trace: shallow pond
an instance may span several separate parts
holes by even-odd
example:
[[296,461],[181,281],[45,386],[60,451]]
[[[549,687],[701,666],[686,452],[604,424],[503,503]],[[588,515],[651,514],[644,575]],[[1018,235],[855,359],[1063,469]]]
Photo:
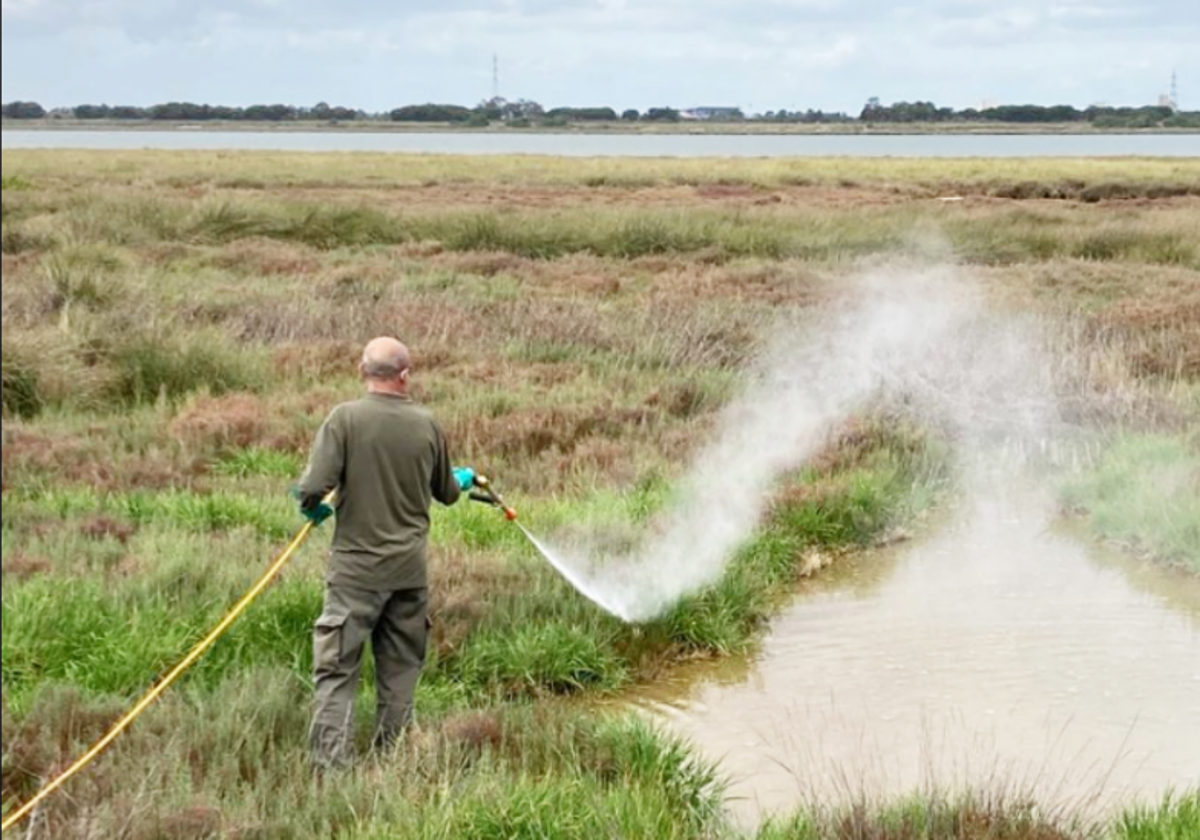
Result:
[[640,691],[634,703],[665,719],[720,764],[731,779],[730,806],[746,823],[805,800],[905,794],[923,786],[1016,788],[1049,803],[1101,808],[1200,783],[1200,580],[1090,549],[1082,539],[1052,527],[1048,506],[1023,491],[990,491],[930,538],[897,550],[867,554],[804,583],[795,602],[774,621],[755,658],[689,667],[667,681]]

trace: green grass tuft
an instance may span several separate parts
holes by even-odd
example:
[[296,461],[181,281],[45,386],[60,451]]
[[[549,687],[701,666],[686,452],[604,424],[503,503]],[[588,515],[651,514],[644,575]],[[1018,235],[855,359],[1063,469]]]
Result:
[[237,449],[224,457],[214,465],[214,471],[220,475],[235,478],[244,478],[255,476],[283,479],[295,478],[302,472],[304,465],[303,459],[294,453],[258,448]]
[[44,408],[45,402],[39,387],[39,374],[35,366],[15,347],[9,347],[6,340],[0,370],[0,399],[5,417],[33,418]]
[[499,692],[503,697],[542,693],[563,694],[589,690],[612,690],[626,682],[625,666],[593,628],[551,621],[532,626],[478,632],[470,638],[462,653],[447,665],[450,675],[488,692]]
[[115,370],[115,379],[110,393],[117,402],[129,405],[155,401],[160,398],[176,400],[188,394],[203,390],[215,395],[236,391],[255,391],[265,384],[265,373],[259,359],[253,355],[231,347],[223,336],[198,332],[190,332],[182,335],[136,335],[128,338],[114,337],[109,357]]
[[1139,807],[1126,812],[1118,819],[1112,834],[1114,840],[1194,840],[1200,836],[1200,788],[1179,794],[1168,795],[1158,807]]
[[1087,511],[1090,528],[1096,536],[1122,544],[1158,558],[1200,572],[1200,455],[1183,437],[1159,434],[1130,434],[1118,435],[1107,442],[1103,452],[1093,466],[1066,483],[1062,491],[1064,503],[1069,507]]

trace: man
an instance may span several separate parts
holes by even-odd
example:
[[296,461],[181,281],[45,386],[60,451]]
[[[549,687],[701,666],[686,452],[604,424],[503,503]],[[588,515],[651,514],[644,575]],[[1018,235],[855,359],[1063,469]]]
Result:
[[334,511],[322,500],[336,488],[336,520],[323,609],[313,631],[315,707],[309,739],[314,762],[323,767],[345,766],[353,758],[353,710],[364,644],[370,638],[375,659],[377,690],[376,748],[388,748],[411,719],[414,692],[425,657],[427,629],[426,546],[432,500],[451,506],[473,484],[474,472],[466,468],[452,469],[443,432],[427,411],[415,405],[408,394],[411,365],[408,348],[393,338],[381,337],[368,342],[359,365],[367,396],[335,407],[320,429],[298,491],[302,513],[318,525]]

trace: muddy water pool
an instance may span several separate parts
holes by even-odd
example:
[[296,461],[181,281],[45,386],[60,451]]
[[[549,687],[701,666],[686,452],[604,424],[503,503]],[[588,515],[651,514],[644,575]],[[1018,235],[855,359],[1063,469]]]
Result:
[[897,550],[862,556],[803,584],[795,602],[774,621],[753,658],[691,667],[641,691],[633,702],[697,744],[729,776],[731,810],[746,824],[806,800],[906,794],[923,787],[1016,787],[1049,803],[1100,809],[1200,783],[1200,581],[1093,549],[1083,539],[1053,527],[1048,505],[1024,491],[987,492],[929,538]]

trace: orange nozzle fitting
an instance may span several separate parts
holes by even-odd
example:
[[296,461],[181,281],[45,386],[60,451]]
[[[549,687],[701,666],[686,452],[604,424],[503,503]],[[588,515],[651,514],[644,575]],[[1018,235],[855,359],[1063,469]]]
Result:
[[500,494],[495,491],[491,484],[490,480],[484,475],[477,475],[475,478],[475,483],[503,512],[509,521],[515,521],[518,515],[514,508],[507,506]]

